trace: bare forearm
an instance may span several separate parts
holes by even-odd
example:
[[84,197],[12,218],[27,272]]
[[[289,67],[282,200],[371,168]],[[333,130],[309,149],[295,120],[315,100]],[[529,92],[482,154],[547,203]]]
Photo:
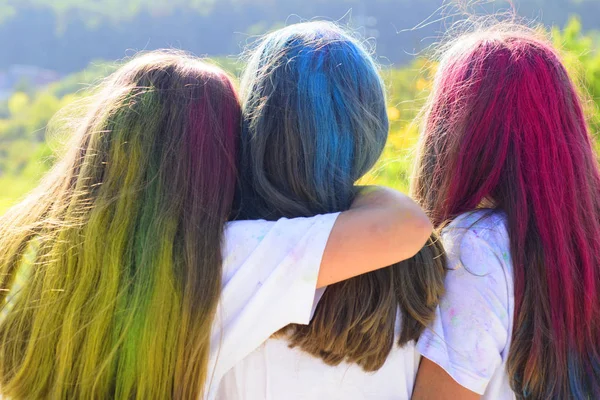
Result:
[[318,282],[318,286],[324,286],[390,265],[411,257],[419,251],[431,233],[432,226],[422,209],[409,197],[392,189],[376,187],[367,187],[362,190],[349,211],[343,213],[339,216],[330,236],[323,258]]

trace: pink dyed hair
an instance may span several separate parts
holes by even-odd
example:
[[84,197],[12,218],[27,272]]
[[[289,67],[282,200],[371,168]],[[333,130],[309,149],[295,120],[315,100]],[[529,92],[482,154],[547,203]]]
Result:
[[556,51],[533,30],[513,25],[488,29],[458,37],[444,52],[428,106],[413,190],[438,227],[463,213],[479,208],[501,209],[507,215],[515,282],[515,314],[508,368],[512,386],[518,397],[539,399],[600,398],[600,174],[578,95]]

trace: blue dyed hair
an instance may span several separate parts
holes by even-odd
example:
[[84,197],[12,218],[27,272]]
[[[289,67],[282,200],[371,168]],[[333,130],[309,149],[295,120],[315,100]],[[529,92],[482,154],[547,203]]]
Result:
[[347,209],[354,196],[354,182],[372,168],[383,150],[388,134],[388,124],[384,86],[372,57],[361,43],[331,22],[310,22],[292,25],[265,36],[251,55],[242,78],[241,91],[244,114],[240,161],[241,184],[240,201],[240,216],[246,218],[269,218],[305,216]]

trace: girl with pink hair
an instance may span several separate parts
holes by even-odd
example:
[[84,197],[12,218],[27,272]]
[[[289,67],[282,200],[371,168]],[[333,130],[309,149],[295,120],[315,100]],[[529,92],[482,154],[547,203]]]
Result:
[[423,356],[413,399],[513,399],[585,399],[600,398],[600,209],[600,174],[578,93],[557,52],[536,31],[509,24],[461,36],[452,43],[442,58],[426,113],[414,186],[414,195],[428,212],[435,226],[443,229],[443,241],[448,254],[450,270],[446,278],[446,294],[438,308],[436,320],[420,338],[418,348]]

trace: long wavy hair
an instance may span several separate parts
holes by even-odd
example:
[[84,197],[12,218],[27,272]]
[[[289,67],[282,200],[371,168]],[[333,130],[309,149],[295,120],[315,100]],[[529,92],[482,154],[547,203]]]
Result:
[[[80,122],[64,157],[25,200],[0,217],[0,302],[7,311],[0,325],[0,383],[2,394],[13,399],[108,399],[189,399],[201,396],[207,372],[210,330],[221,288],[221,238],[232,206],[236,179],[235,161],[241,111],[234,87],[226,73],[197,59],[173,52],[153,52],[134,58],[102,83],[84,119]],[[14,282],[23,267],[29,270],[17,294]]]
[[[388,133],[385,92],[376,64],[361,43],[332,23],[313,22],[293,25],[267,35],[251,53],[241,83],[243,118],[239,165],[241,182],[238,196],[239,218],[274,220],[283,217],[309,216],[348,209],[356,193],[355,182],[373,167],[384,147]],[[290,344],[324,360],[327,364],[336,365],[344,361],[360,364],[367,371],[377,370],[383,365],[394,343],[396,319],[399,305],[403,320],[399,343],[403,344],[418,337],[426,325],[430,322],[443,290],[444,260],[439,242],[433,240],[414,259],[327,287],[311,323],[307,326],[294,325],[283,330]]]
[[546,399],[583,399],[600,398],[600,307],[600,173],[577,91],[555,50],[537,32],[518,25],[500,25],[461,36],[449,45],[442,58],[426,113],[415,184],[415,192],[429,213],[435,225],[439,226],[463,213],[482,207],[502,210],[507,216],[514,275],[515,301],[514,323],[507,367],[513,389],[519,398]]

